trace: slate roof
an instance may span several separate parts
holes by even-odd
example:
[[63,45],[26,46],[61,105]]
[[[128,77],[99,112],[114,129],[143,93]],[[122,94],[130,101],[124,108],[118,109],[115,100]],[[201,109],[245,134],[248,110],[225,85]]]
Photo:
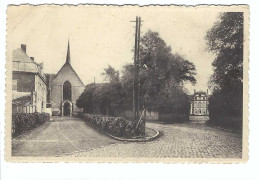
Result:
[[55,79],[64,67],[67,66],[70,68],[75,75],[76,77],[82,85],[83,87],[84,85],[84,84],[74,69],[71,64],[70,49],[69,40],[68,42],[67,53],[66,57],[66,61],[62,67],[61,68],[56,75],[54,79]]
[[83,87],[84,85],[84,84],[80,78],[77,74],[73,67],[72,68],[71,64],[67,63],[65,63],[61,68],[56,75],[54,79],[55,79],[64,67],[67,66],[70,68],[75,75],[78,80],[79,80]]
[[43,81],[45,83],[46,83],[42,73],[43,73],[42,70],[41,64],[39,64],[31,59],[21,48],[19,48],[14,50],[13,49],[12,70],[15,71],[24,72],[28,72],[38,74]]
[[13,50],[13,61],[28,62],[33,62],[31,59],[22,49],[18,48],[18,49]]

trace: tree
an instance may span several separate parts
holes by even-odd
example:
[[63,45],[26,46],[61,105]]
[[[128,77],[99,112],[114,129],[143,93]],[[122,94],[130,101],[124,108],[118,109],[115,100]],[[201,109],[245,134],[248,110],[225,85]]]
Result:
[[94,111],[94,104],[93,95],[96,88],[96,85],[94,83],[90,84],[86,85],[86,86],[83,92],[77,100],[76,103],[77,107],[82,108],[83,108],[84,113],[93,113]]
[[216,58],[212,64],[214,68],[214,73],[210,80],[211,85],[213,85],[213,88],[231,88],[238,83],[242,83],[243,79],[243,12],[227,12],[220,15],[219,21],[215,23],[215,24],[207,33],[206,37],[208,50],[216,54]]
[[158,32],[148,31],[141,39],[140,53],[141,57],[141,66],[145,69],[149,69],[149,72],[154,73],[158,79],[163,79],[165,80],[170,78],[174,78],[178,84],[187,83],[185,82],[190,82],[195,85],[196,81],[194,77],[196,74],[196,69],[194,64],[185,59],[179,54],[173,54],[171,47],[166,45],[165,41],[160,38]]
[[[214,69],[213,75],[211,76],[208,85],[212,89],[213,93],[209,100],[209,110],[212,121],[217,123],[223,121],[225,126],[228,126],[228,124],[232,124],[232,126],[242,127],[242,119],[243,97],[243,12],[227,12],[221,14],[218,21],[214,25],[207,33],[206,38],[209,51],[213,52],[216,56],[212,64]],[[230,122],[233,118],[230,117],[236,117],[236,124]]]
[[[184,113],[188,115],[189,103],[188,97],[186,93],[183,85],[188,82],[195,84],[196,80],[194,76],[196,75],[196,69],[194,64],[185,59],[178,54],[173,54],[170,46],[167,46],[164,40],[160,38],[159,34],[156,32],[149,31],[141,38],[140,49],[140,89],[141,105],[147,109],[154,110],[158,111],[162,113]],[[125,65],[122,77],[123,87],[128,89],[128,96],[132,97],[132,87],[134,68],[133,64]],[[180,108],[174,108],[178,106]],[[180,99],[185,100],[181,101]]]
[[102,74],[105,78],[105,80],[110,80],[108,81],[112,84],[119,83],[120,78],[119,77],[119,71],[117,71],[112,67],[110,65],[106,68],[105,68],[103,73]]
[[[194,64],[177,54],[173,54],[170,46],[167,46],[164,40],[160,38],[159,34],[156,32],[148,31],[140,40],[140,98],[140,107],[144,107],[149,110],[159,111],[159,113],[165,113],[180,114],[188,116],[189,112],[189,100],[186,92],[183,85],[188,82],[195,84],[196,80],[194,76],[196,75],[196,70]],[[134,64],[128,64],[123,67],[122,77],[119,76],[119,72],[109,65],[102,74],[109,83],[96,85],[95,89],[86,88],[83,94],[80,98],[92,100],[91,103],[101,104],[98,106],[102,108],[105,104],[105,109],[109,109],[109,114],[126,110],[132,110],[133,98],[133,86]],[[84,100],[79,100],[79,104],[82,105]],[[102,109],[100,113],[104,113]]]
[[104,106],[104,104],[106,104],[107,114],[115,114],[116,109],[118,112],[122,111],[122,107],[121,106],[125,98],[124,92],[122,88],[122,85],[120,81],[119,71],[114,69],[114,68],[109,65],[107,68],[105,68],[103,73],[101,74],[106,78],[104,79],[109,80],[109,83],[101,85],[100,86],[100,91],[99,96],[102,100],[100,104],[100,106]]
[[124,95],[123,96],[122,86],[120,82],[119,75],[119,71],[117,71],[112,67],[110,65],[106,68],[105,68],[103,74],[106,80],[109,80],[109,83],[94,84],[90,84],[86,86],[84,91],[79,98],[76,103],[77,106],[84,109],[84,112],[90,113],[94,113],[108,115],[114,115],[116,111],[120,111],[121,109],[120,105],[121,106]]

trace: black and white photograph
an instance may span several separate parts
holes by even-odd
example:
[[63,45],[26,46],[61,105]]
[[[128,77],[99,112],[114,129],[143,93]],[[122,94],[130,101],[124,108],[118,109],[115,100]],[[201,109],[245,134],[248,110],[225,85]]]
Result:
[[11,6],[7,7],[6,69],[6,130],[5,155],[7,160],[18,162],[165,162],[206,162],[227,163],[246,162],[248,158],[248,100],[249,10],[248,5],[224,6],[145,6],[81,5],[75,6],[43,5],[39,6],[27,5]]

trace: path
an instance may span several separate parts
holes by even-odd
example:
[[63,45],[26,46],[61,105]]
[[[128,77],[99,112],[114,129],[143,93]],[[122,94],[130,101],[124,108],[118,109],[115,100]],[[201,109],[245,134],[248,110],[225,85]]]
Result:
[[119,142],[104,135],[87,125],[83,120],[73,117],[52,117],[53,121],[45,123],[45,124],[22,136],[13,140],[12,151],[12,156],[43,156],[41,157],[61,155],[66,153],[70,153],[76,151],[88,150],[89,149],[104,146]]

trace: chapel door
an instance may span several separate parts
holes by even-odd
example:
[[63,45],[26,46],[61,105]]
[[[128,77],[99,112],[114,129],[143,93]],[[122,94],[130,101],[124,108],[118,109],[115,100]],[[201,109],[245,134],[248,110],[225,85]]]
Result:
[[70,116],[71,112],[69,111],[71,110],[70,103],[69,102],[65,102],[64,105],[64,116]]

